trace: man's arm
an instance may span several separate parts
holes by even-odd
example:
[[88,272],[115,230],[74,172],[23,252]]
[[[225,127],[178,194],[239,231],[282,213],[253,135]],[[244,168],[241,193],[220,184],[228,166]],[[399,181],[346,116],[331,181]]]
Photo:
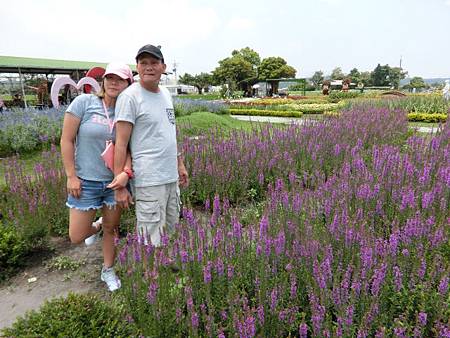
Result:
[[[133,124],[129,122],[123,121],[116,121],[116,139],[114,157],[114,176],[116,177],[122,173],[127,162],[130,162],[130,156],[128,152],[127,152],[129,140],[130,140]],[[126,188],[120,188],[115,191],[115,199],[119,206],[123,208],[128,208],[130,203],[132,205],[132,200],[131,196]]]
[[116,137],[114,159],[114,175],[116,176],[123,172],[123,170],[126,166],[127,160],[127,151],[128,145],[133,127],[132,123],[124,121],[116,121]]
[[183,154],[178,154],[177,158],[178,168],[179,179],[179,183],[181,187],[187,187],[189,184],[189,179],[187,171],[184,164],[184,159],[182,155]]

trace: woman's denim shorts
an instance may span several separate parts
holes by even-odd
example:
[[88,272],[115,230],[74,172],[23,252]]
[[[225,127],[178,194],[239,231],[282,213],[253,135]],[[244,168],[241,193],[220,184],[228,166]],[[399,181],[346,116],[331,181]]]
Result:
[[112,182],[110,181],[95,181],[85,180],[80,178],[81,182],[81,194],[78,199],[69,194],[66,204],[69,208],[74,208],[83,211],[87,211],[93,209],[100,209],[105,205],[109,207],[109,208],[113,208],[116,204],[114,193],[112,189],[105,187]]

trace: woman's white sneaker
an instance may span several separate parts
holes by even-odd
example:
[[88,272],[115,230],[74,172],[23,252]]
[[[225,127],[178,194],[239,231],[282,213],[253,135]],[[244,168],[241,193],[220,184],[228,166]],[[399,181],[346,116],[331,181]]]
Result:
[[105,282],[107,285],[110,292],[114,291],[120,288],[121,284],[120,280],[115,273],[114,269],[113,267],[107,268],[103,267],[101,273],[101,280]]
[[92,223],[92,227],[96,228],[97,230],[98,231],[94,234],[90,236],[85,239],[85,245],[88,246],[95,244],[98,240],[99,240],[100,236],[99,234],[102,223],[102,218],[101,216],[98,220]]

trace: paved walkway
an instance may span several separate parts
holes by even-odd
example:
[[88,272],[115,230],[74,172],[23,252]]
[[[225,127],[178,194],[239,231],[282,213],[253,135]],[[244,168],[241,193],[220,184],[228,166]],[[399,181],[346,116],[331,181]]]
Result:
[[[305,118],[283,117],[259,116],[235,115],[230,115],[231,117],[241,121],[264,122],[277,123],[294,124],[298,124],[300,125],[305,123]],[[438,131],[438,127],[416,127],[412,126],[409,128],[413,128],[420,132],[425,133],[434,133]]]

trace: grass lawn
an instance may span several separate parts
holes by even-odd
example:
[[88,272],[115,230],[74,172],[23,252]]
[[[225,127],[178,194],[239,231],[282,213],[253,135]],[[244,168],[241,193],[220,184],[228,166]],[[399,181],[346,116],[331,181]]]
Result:
[[230,131],[234,129],[240,129],[251,130],[259,123],[238,120],[233,118],[228,115],[220,115],[208,112],[197,112],[190,115],[177,118],[177,123],[181,135],[192,136],[201,134],[212,128],[218,128],[224,131]]

